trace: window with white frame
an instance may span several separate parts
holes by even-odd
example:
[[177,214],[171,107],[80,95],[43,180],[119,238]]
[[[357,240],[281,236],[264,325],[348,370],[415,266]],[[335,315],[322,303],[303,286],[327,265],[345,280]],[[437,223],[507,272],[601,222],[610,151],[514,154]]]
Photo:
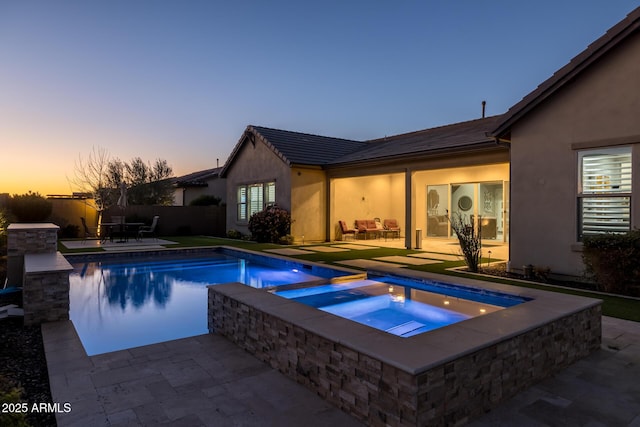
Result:
[[583,236],[606,233],[624,233],[630,230],[630,213],[632,186],[632,163],[630,147],[617,147],[579,151],[578,155],[579,159],[578,195],[579,215],[578,233],[580,240]]
[[238,186],[237,203],[237,220],[243,222],[248,221],[252,215],[262,210],[267,206],[275,204],[275,182],[269,182],[265,183],[257,183]]

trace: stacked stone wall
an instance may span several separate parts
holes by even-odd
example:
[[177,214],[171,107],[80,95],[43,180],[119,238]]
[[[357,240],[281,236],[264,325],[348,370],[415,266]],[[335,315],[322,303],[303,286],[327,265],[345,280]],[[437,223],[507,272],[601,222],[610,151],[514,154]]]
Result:
[[[23,255],[27,253],[55,253],[57,250],[57,234],[59,227],[52,224],[49,226],[40,226],[34,224],[34,228],[25,228],[26,224],[11,224],[8,229],[7,244],[8,256],[19,255]],[[22,227],[14,227],[19,225]]]
[[600,304],[472,352],[427,368],[422,372],[411,373],[378,359],[373,355],[357,351],[347,345],[313,333],[278,316],[256,308],[251,297],[243,303],[243,292],[235,296],[219,292],[213,286],[209,288],[209,331],[222,335],[289,377],[311,389],[328,401],[371,426],[393,426],[454,425],[463,424],[495,407],[499,403],[600,347],[601,335]]
[[24,321],[25,325],[39,324],[43,322],[48,322],[69,319],[69,272],[66,271],[55,272],[29,273],[25,273],[23,292],[24,316]]
[[72,267],[57,250],[57,234],[59,227],[54,224],[28,224],[21,223],[9,225],[8,230],[8,270],[7,274],[8,284],[12,286],[22,286],[22,303],[24,311],[24,325],[31,325],[49,321],[65,320],[69,318],[69,273]]

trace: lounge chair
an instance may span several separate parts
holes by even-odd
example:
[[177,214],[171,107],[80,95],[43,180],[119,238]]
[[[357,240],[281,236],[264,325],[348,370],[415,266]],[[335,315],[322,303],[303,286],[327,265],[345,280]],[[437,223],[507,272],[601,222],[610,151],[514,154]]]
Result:
[[144,236],[146,234],[156,237],[156,228],[158,223],[159,217],[160,216],[154,216],[152,222],[153,223],[149,226],[141,226],[138,230],[138,240],[141,240]]
[[346,240],[347,236],[351,236],[352,239],[356,239],[355,238],[357,231],[354,229],[349,229],[345,221],[340,220],[339,223],[341,231],[342,236],[342,240]]

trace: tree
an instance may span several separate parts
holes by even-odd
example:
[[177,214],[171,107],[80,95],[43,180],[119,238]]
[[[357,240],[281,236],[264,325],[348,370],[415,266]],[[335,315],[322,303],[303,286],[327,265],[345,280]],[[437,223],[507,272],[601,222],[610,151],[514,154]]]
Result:
[[222,199],[220,197],[213,195],[201,195],[196,198],[189,203],[190,206],[219,206]]
[[129,198],[132,204],[161,205],[170,205],[173,201],[173,188],[172,183],[169,179],[172,175],[172,168],[168,165],[167,160],[157,159],[153,165],[144,162],[140,157],[136,157],[128,164],[126,164],[126,182],[129,188]]
[[80,154],[75,164],[74,173],[74,177],[67,180],[74,186],[83,193],[91,194],[100,218],[102,212],[114,204],[114,189],[118,187],[111,186],[109,179],[109,155],[108,151],[102,148],[93,147],[87,158],[83,158]]
[[38,193],[29,192],[21,195],[13,195],[10,202],[10,207],[12,212],[17,218],[19,222],[41,222],[47,220],[51,214],[52,210],[52,203]]
[[153,165],[146,163],[139,157],[135,157],[128,163],[117,158],[111,159],[106,149],[93,147],[87,159],[80,156],[76,162],[74,172],[74,178],[69,179],[70,183],[80,191],[87,193],[93,196],[99,216],[107,209],[116,204],[120,193],[119,187],[123,181],[128,187],[128,199],[131,204],[154,204],[167,205],[173,202],[173,187],[169,179],[172,175],[172,169],[165,160],[157,159]]

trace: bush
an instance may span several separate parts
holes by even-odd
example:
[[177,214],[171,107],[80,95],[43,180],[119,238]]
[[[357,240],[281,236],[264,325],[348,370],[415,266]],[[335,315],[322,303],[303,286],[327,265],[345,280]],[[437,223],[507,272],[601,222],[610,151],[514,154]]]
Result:
[[7,231],[7,227],[11,224],[10,215],[7,211],[0,207],[0,256],[6,255]]
[[220,203],[222,199],[219,197],[211,195],[201,195],[189,203],[190,206],[211,206],[213,205],[218,206]]
[[248,227],[254,240],[261,243],[279,243],[280,238],[289,234],[292,221],[289,212],[274,205],[268,207],[262,211],[258,212],[251,216]]
[[72,224],[68,224],[60,228],[59,233],[58,233],[60,238],[77,238],[80,234],[80,230],[79,226]]
[[227,231],[227,237],[231,239],[237,239],[239,240],[243,238],[243,234],[239,231],[234,229],[231,229]]
[[634,296],[640,294],[640,248],[640,230],[636,229],[625,234],[605,234],[593,236],[585,236],[583,242],[583,260],[585,267],[585,275],[596,282],[598,290],[608,292]]
[[463,256],[468,267],[471,272],[478,272],[478,267],[481,256],[481,232],[480,227],[476,230],[474,223],[474,221],[466,222],[460,214],[456,213],[454,216],[450,217],[447,210],[446,216],[457,236]]
[[[1,376],[0,377],[0,404],[4,409],[6,404],[7,405],[15,404],[20,405],[25,403],[21,401],[22,390],[7,379]],[[9,427],[10,426],[18,427],[27,426],[26,417],[26,412],[3,410],[0,414],[0,425]]]
[[294,240],[293,236],[289,234],[286,235],[281,237],[280,238],[278,243],[282,245],[292,245]]
[[16,217],[19,222],[42,222],[48,219],[52,211],[52,203],[38,193],[31,192],[21,195],[13,195],[10,202],[10,207],[12,212]]

